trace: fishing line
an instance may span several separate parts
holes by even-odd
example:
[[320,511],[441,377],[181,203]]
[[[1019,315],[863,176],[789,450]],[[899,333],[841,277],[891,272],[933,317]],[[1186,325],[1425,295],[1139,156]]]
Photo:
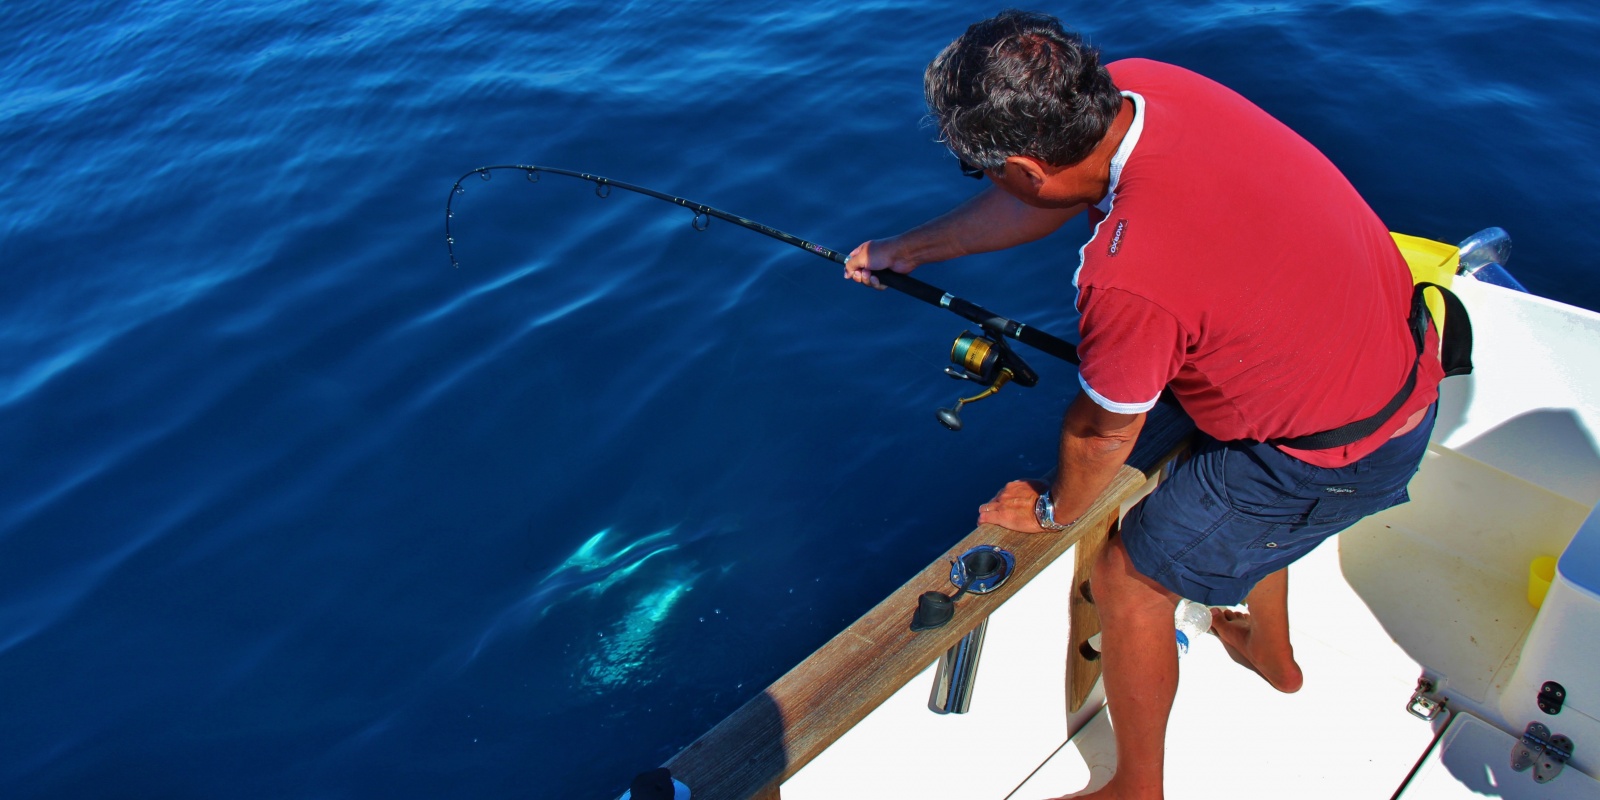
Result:
[[[1007,383],[1035,386],[1039,376],[1004,342],[1008,337],[1075,365],[1080,362],[1074,345],[1049,333],[1005,317],[909,275],[883,270],[873,273],[882,285],[944,309],[979,325],[984,334],[965,332],[956,339],[949,358],[960,370],[946,366],[945,371],[951,377],[983,384],[986,389],[974,397],[960,399],[953,408],[939,409],[939,420],[953,431],[961,428],[959,413],[963,405],[992,395]],[[538,165],[512,164],[479,167],[460,176],[452,187],[446,203],[445,228],[447,247],[452,267],[460,268],[451,227],[454,197],[466,192],[462,183],[474,175],[487,182],[494,171],[518,171],[530,182],[537,183],[544,172],[593,182],[597,197],[606,198],[617,188],[665,201],[693,211],[691,226],[698,231],[705,231],[714,217],[778,240],[844,266],[847,255],[752,220],[681,197],[598,175]]]

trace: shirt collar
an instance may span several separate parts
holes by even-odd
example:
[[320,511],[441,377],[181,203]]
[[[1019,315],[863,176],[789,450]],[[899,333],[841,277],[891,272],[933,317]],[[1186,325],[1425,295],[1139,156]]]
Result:
[[1134,118],[1111,160],[1109,171],[1109,181],[1107,193],[1095,207],[1102,213],[1109,213],[1113,204],[1120,177],[1126,162],[1133,152],[1140,138],[1145,122],[1145,99],[1137,93],[1124,91],[1120,94],[1134,103]]

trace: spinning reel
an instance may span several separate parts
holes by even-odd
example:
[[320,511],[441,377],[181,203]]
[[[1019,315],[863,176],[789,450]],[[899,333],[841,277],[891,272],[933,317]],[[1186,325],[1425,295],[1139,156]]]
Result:
[[953,431],[961,431],[962,423],[959,414],[962,407],[995,394],[1007,383],[1012,382],[1029,387],[1037,385],[1038,375],[1006,344],[1005,337],[986,328],[981,336],[966,330],[956,338],[949,357],[955,366],[945,366],[945,373],[954,379],[971,381],[985,385],[984,390],[971,397],[959,398],[953,407],[938,409],[937,416],[942,425]]

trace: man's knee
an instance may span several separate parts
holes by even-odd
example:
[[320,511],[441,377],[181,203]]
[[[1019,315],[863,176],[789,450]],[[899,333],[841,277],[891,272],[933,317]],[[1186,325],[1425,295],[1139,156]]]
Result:
[[1113,535],[1107,542],[1098,555],[1094,565],[1092,581],[1097,589],[1102,585],[1110,585],[1118,582],[1119,576],[1125,575],[1126,571],[1133,568],[1121,537]]
[[1166,601],[1170,592],[1150,578],[1142,574],[1132,561],[1120,536],[1113,536],[1102,550],[1095,564],[1091,582],[1092,592],[1096,602],[1103,612],[1109,609],[1114,613],[1118,608],[1145,603],[1159,604]]

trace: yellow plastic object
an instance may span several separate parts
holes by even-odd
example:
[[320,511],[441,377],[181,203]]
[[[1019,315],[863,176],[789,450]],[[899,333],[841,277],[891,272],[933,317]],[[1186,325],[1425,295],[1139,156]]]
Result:
[[[1423,238],[1391,232],[1391,236],[1410,267],[1414,283],[1427,282],[1450,288],[1459,262],[1459,247]],[[1445,316],[1443,301],[1436,292],[1429,292],[1426,299],[1430,313],[1437,324]]]
[[1412,270],[1414,282],[1429,282],[1450,288],[1459,260],[1459,250],[1456,246],[1418,237],[1397,233],[1390,234]]
[[1530,604],[1535,608],[1540,608],[1554,578],[1558,558],[1551,556],[1542,556],[1534,559],[1530,564],[1527,597]]

